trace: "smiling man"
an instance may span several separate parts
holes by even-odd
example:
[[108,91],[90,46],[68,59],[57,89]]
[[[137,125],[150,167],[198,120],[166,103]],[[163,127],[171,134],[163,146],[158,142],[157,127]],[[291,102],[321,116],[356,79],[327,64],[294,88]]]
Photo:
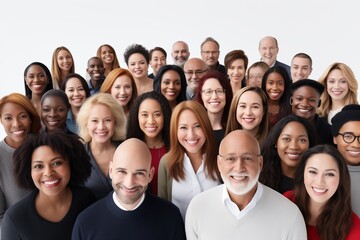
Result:
[[344,158],[347,164],[350,175],[351,183],[351,201],[353,210],[356,214],[360,216],[360,188],[359,184],[360,180],[360,116],[360,106],[356,104],[351,104],[346,106],[338,113],[332,118],[332,131],[334,138],[334,142],[337,146],[337,148],[340,152]]
[[228,239],[248,239],[257,240],[270,239],[285,240],[296,239],[301,240],[306,239],[306,233],[305,224],[301,213],[295,205],[286,199],[280,194],[258,182],[259,175],[261,171],[263,163],[263,159],[260,153],[260,148],[258,142],[251,134],[244,130],[236,130],[229,133],[222,141],[220,145],[217,161],[219,170],[224,184],[210,189],[194,197],[189,206],[186,215],[186,234],[188,240],[203,239],[209,240]]
[[93,95],[99,92],[101,86],[105,79],[105,69],[102,60],[98,57],[93,57],[88,60],[87,70],[86,68],[86,70],[89,76],[90,76],[90,80],[88,81],[88,85],[90,90],[90,94]]
[[153,179],[154,169],[151,165],[151,154],[146,144],[140,140],[131,138],[119,145],[114,154],[113,160],[109,165],[109,173],[112,180],[114,191],[104,198],[100,200],[84,211],[78,218],[75,224],[73,232],[72,239],[140,239],[152,239],[157,240],[162,239],[166,240],[169,239],[180,240],[185,238],[184,224],[179,210],[176,206],[169,202],[146,192],[149,182]]

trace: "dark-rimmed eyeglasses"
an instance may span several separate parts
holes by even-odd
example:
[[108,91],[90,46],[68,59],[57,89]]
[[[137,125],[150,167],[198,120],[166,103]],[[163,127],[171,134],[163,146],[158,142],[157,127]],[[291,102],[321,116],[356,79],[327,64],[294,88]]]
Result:
[[345,143],[352,143],[355,141],[356,137],[357,139],[360,144],[360,134],[359,136],[355,136],[354,134],[347,132],[343,133],[339,133],[339,135],[341,135]]

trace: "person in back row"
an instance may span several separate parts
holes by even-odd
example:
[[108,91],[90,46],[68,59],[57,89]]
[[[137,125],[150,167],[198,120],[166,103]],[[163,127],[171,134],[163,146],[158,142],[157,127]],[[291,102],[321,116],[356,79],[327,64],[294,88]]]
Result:
[[187,210],[185,224],[187,240],[204,239],[208,240],[229,239],[233,239],[238,238],[256,240],[270,239],[285,240],[295,239],[302,240],[306,239],[306,230],[304,220],[298,208],[282,195],[267,187],[258,182],[259,175],[261,171],[263,163],[263,159],[260,153],[260,147],[255,137],[245,130],[235,130],[227,135],[221,142],[217,159],[218,167],[224,184],[218,186],[199,194],[193,198]]

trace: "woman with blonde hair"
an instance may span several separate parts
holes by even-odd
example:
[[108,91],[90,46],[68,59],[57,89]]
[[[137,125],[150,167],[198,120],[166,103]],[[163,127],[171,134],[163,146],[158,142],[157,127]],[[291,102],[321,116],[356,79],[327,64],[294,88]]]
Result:
[[332,117],[336,115],[345,105],[352,104],[358,104],[357,98],[358,84],[357,80],[353,72],[350,67],[343,63],[335,62],[328,67],[318,80],[325,88],[321,96],[321,104],[318,109],[318,114],[322,117],[326,117],[330,125]]
[[75,65],[73,57],[69,49],[63,46],[60,46],[55,49],[52,56],[52,65],[51,69],[53,84],[53,88],[56,89],[60,89],[64,80],[68,74],[76,72],[75,71]]
[[90,178],[86,181],[85,186],[91,189],[94,193],[96,198],[99,199],[105,196],[113,190],[108,172],[108,166],[113,157],[116,147],[126,138],[126,126],[127,120],[124,112],[122,108],[115,100],[112,96],[106,93],[99,93],[92,96],[85,101],[81,108],[77,118],[79,129],[79,135],[85,142],[85,148],[90,157],[90,161],[92,166]]
[[116,53],[115,49],[110,45],[108,44],[103,44],[98,48],[96,56],[100,58],[103,62],[105,70],[105,76],[107,76],[113,69],[120,68],[120,66]]
[[107,76],[100,89],[100,93],[107,93],[111,94],[116,101],[121,105],[127,117],[129,116],[130,110],[134,102],[137,97],[137,90],[136,86],[135,81],[131,73],[126,69],[120,68],[116,68],[111,71]]
[[0,121],[4,128],[6,135],[4,139],[0,141],[0,223],[6,210],[18,201],[22,199],[29,191],[19,188],[16,184],[13,168],[13,154],[16,149],[21,146],[26,139],[32,134],[38,134],[41,127],[41,122],[38,114],[31,101],[23,95],[19,93],[12,93],[5,96],[0,100]]
[[258,141],[261,146],[266,137],[268,132],[269,124],[268,120],[269,116],[268,109],[268,102],[266,94],[262,90],[261,88],[253,86],[246,86],[240,90],[235,94],[233,98],[230,106],[227,124],[225,134],[225,136],[233,130],[242,129],[249,131]]
[[173,110],[170,122],[170,151],[162,157],[160,161],[158,177],[158,195],[162,198],[172,201],[175,205],[179,207],[181,213],[184,218],[188,205],[193,197],[199,193],[220,184],[220,176],[217,167],[217,162],[216,157],[218,152],[215,148],[215,142],[211,124],[204,107],[200,104],[192,100],[179,103]]

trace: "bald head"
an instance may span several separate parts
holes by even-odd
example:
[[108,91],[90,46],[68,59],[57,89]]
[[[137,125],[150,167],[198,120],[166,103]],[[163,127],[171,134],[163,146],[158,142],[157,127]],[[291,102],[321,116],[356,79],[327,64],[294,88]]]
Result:
[[117,162],[118,161],[122,162],[126,162],[126,160],[137,161],[142,162],[146,167],[147,165],[149,169],[151,165],[151,154],[147,145],[142,141],[138,139],[134,138],[130,138],[121,143],[117,148],[114,154],[113,158],[113,162]]
[[206,63],[201,59],[199,58],[191,58],[186,61],[186,62],[184,66],[184,70],[188,86],[191,90],[195,93],[199,85],[200,78],[206,74],[207,72],[207,67]]
[[220,155],[226,155],[232,153],[238,149],[240,149],[244,152],[252,153],[256,154],[260,154],[260,147],[258,142],[256,138],[249,133],[248,131],[244,130],[234,130],[224,137],[220,144],[219,151]]

